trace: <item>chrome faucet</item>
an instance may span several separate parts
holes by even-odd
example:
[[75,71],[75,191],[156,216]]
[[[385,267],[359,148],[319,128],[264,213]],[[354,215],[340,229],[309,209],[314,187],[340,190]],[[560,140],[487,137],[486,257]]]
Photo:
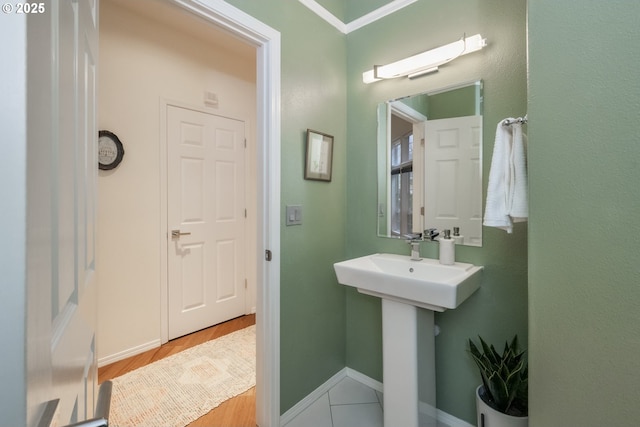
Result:
[[436,237],[440,234],[435,227],[429,229],[425,229],[424,233],[420,233],[410,234],[405,235],[407,242],[411,247],[411,261],[421,261],[422,259],[419,252],[420,248],[420,241],[435,241]]
[[411,261],[419,261],[421,260],[419,251],[420,247],[420,243],[422,240],[422,236],[420,232],[416,234],[408,235],[407,240],[408,244],[410,244],[411,248]]
[[424,240],[430,241],[434,241],[436,237],[440,234],[436,228],[428,228],[430,229],[425,229],[424,232],[423,237],[424,235]]

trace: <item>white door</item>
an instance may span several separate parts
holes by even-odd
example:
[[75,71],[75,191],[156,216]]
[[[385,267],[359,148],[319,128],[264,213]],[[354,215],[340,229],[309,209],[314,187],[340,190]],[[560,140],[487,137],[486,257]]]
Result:
[[245,266],[247,255],[245,251],[245,124],[241,121],[169,105],[167,110],[168,224],[168,304],[169,340],[245,314],[246,277]]
[[447,119],[431,120],[426,121],[425,154],[425,228],[451,229],[455,226],[460,227],[460,234],[464,236],[464,244],[481,245],[482,217],[482,203],[481,156],[480,143],[482,135],[482,116],[468,116]]
[[[94,415],[97,381],[95,341],[97,302],[95,251],[96,222],[97,136],[95,113],[97,55],[98,51],[98,0],[77,0],[73,1],[54,1],[43,3],[42,14],[34,18],[28,34],[30,59],[28,84],[33,94],[33,103],[28,107],[29,123],[27,169],[27,230],[27,425],[64,425],[90,418]],[[42,412],[48,401],[55,409],[49,418]]]

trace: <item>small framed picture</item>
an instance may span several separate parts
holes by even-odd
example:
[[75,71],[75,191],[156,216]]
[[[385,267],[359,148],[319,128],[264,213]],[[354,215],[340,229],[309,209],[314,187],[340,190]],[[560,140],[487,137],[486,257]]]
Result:
[[307,130],[306,153],[306,161],[304,178],[310,180],[331,181],[332,171],[333,136],[309,129]]

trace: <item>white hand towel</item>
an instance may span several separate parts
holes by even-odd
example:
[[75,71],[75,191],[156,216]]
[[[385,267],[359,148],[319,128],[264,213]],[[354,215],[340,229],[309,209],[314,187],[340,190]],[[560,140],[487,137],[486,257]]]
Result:
[[512,175],[510,180],[511,182],[511,200],[509,214],[513,222],[519,222],[526,221],[528,217],[528,191],[527,172],[526,149],[526,136],[524,135],[521,122],[511,124],[513,140],[511,158],[511,167]]
[[514,120],[509,118],[499,122],[496,129],[496,134],[490,171],[489,178],[485,211],[483,225],[497,227],[503,229],[512,234],[512,223],[509,213],[510,206],[508,205],[509,199],[510,181],[511,135],[511,130],[509,126],[502,126],[505,120]]

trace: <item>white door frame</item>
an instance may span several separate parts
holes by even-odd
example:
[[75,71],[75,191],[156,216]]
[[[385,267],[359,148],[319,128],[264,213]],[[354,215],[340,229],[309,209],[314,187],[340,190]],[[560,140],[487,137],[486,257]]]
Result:
[[[257,255],[256,330],[257,346],[256,369],[256,422],[261,427],[276,427],[280,425],[280,216],[280,98],[280,33],[247,14],[221,0],[169,0],[173,3],[216,26],[224,29],[256,47],[257,61],[257,100],[256,133],[258,218]],[[161,278],[161,286],[166,297],[167,276],[165,261]],[[162,324],[161,339],[165,342],[168,335],[167,326]],[[272,261],[266,261],[265,256],[267,250],[271,252]],[[165,246],[161,251],[166,259],[166,239],[161,239]],[[166,233],[166,224],[161,224],[161,233]],[[160,207],[166,217],[166,194],[165,205]],[[163,182],[166,187],[166,166],[162,170],[165,175]]]
[[[389,135],[387,138],[387,153],[390,153],[391,145],[391,125],[392,121],[391,116],[394,115],[408,122],[413,124],[414,139],[413,148],[413,207],[412,205],[413,226],[411,232],[416,233],[421,233],[425,230],[424,223],[424,215],[421,213],[424,206],[423,186],[424,188],[424,167],[421,161],[425,149],[424,128],[424,124],[427,120],[427,116],[422,114],[401,101],[391,101],[389,105],[387,119],[388,127],[387,131]],[[389,187],[387,194],[387,205],[390,210],[391,207],[391,192]],[[391,215],[387,213],[387,230],[391,232]],[[422,127],[419,135],[416,131],[417,125]],[[387,176],[389,176],[389,170]]]

